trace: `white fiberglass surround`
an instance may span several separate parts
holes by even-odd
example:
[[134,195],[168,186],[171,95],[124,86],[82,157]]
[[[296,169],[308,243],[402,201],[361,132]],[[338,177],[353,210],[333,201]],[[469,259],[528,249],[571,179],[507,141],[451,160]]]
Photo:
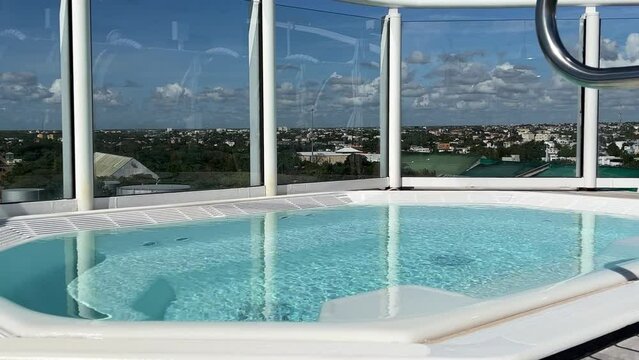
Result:
[[[354,353],[365,354],[381,344],[393,345],[397,357],[405,351],[408,356],[452,358],[461,355],[500,353],[508,358],[518,358],[523,354],[534,354],[533,358],[554,353],[639,321],[639,287],[626,274],[639,274],[639,262],[620,264],[623,271],[605,270],[570,279],[560,283],[508,296],[480,302],[464,300],[457,294],[422,288],[403,286],[381,290],[369,296],[400,302],[404,308],[412,309],[414,315],[379,321],[347,321],[348,315],[336,313],[339,321],[332,319],[315,323],[200,323],[126,322],[70,319],[37,313],[0,298],[0,339],[0,348],[6,349],[7,344],[18,353],[28,353],[25,343],[50,345],[48,338],[105,339],[104,346],[112,341],[152,343],[161,339],[171,339],[178,349],[186,344],[206,339],[210,343],[199,351],[220,355],[234,347],[227,344],[217,348],[210,345],[220,341],[281,344],[269,350],[284,357],[292,351],[291,342],[308,342],[321,347],[338,342]],[[105,219],[145,219],[144,224],[183,221],[195,215],[207,217],[233,216],[310,207],[343,206],[350,204],[426,204],[431,205],[478,204],[592,212],[635,217],[639,212],[639,202],[626,196],[595,196],[572,193],[507,192],[503,191],[355,191],[253,199],[228,202],[183,204],[179,207],[158,207],[101,211],[82,214],[77,213],[54,216],[34,216],[11,219],[4,227],[26,234],[0,246],[9,247],[47,235],[77,230],[78,224],[91,224],[81,219],[104,225]],[[33,226],[47,223],[72,225],[52,228],[40,234]],[[580,307],[594,307],[587,312],[576,311]],[[135,221],[118,226],[137,226]],[[528,336],[536,341],[521,342]],[[565,331],[566,326],[580,331]],[[534,326],[546,328],[541,333]],[[508,340],[511,335],[521,340]],[[599,306],[607,301],[611,306]]]

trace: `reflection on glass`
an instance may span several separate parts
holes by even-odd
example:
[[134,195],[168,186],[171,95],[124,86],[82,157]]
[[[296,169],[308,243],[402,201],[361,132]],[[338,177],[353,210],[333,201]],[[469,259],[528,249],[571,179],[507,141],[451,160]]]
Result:
[[278,6],[277,11],[277,75],[278,147],[278,182],[282,184],[379,177],[379,65],[380,23],[379,19],[354,16],[282,6]]
[[[521,177],[575,177],[576,162],[578,103],[578,89],[551,70],[537,44],[533,21],[504,19],[492,21],[421,21],[404,23],[403,38],[402,108],[403,112],[402,159],[404,176]],[[565,44],[578,44],[579,20],[573,21],[558,21]],[[577,46],[569,49],[578,52]]]
[[249,186],[250,159],[248,37],[249,2],[241,0],[218,2],[195,0],[180,1],[146,0],[134,2],[120,0],[94,3],[92,8],[93,70],[95,126],[95,161],[96,195],[104,196],[214,189]]
[[[599,91],[600,102],[599,121],[599,162],[598,176],[605,178],[639,178],[639,119],[636,114],[639,106],[639,90],[614,90],[604,89]],[[639,19],[602,19],[601,28],[601,49],[600,54],[602,67],[614,67],[634,65],[639,64],[639,53],[637,45],[639,41],[639,35],[636,31]]]
[[61,104],[60,77],[59,0],[36,0],[32,1],[8,0],[0,3],[0,201],[5,203],[56,199],[63,197],[62,161]]

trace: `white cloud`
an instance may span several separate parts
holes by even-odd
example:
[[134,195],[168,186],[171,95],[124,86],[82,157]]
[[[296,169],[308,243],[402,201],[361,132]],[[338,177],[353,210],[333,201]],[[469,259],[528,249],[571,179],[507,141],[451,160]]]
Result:
[[625,53],[626,57],[630,60],[635,61],[639,58],[639,33],[632,33],[628,35],[626,42],[625,49]]
[[412,103],[412,107],[416,109],[425,109],[429,107],[430,103],[430,97],[427,93],[423,95],[414,99]]
[[239,95],[237,91],[232,89],[226,89],[223,87],[219,86],[212,89],[206,89],[198,94],[198,100],[211,100],[215,102],[224,102],[236,99]]
[[177,83],[171,83],[163,86],[155,87],[154,98],[161,101],[172,102],[178,101],[185,98],[190,98],[194,95],[191,90]]
[[600,51],[602,60],[616,60],[619,56],[617,44],[616,42],[610,39],[604,38],[601,42]]
[[420,51],[416,50],[415,50],[406,58],[406,62],[410,64],[426,64],[430,62],[430,56]]
[[60,103],[61,101],[61,79],[55,79],[49,88],[49,92],[52,93],[50,97],[43,99],[47,103]]
[[623,51],[620,51],[618,45],[615,41],[608,39],[603,39],[601,46],[601,66],[605,68],[610,67],[618,67],[639,65],[639,33],[632,33],[627,36],[626,41],[623,47]]
[[111,89],[107,88],[100,88],[94,89],[93,96],[94,104],[105,106],[118,106],[122,105],[119,93]]
[[35,74],[27,72],[5,72],[0,74],[0,100],[14,102],[23,101],[44,100],[52,95],[46,87],[39,83]]

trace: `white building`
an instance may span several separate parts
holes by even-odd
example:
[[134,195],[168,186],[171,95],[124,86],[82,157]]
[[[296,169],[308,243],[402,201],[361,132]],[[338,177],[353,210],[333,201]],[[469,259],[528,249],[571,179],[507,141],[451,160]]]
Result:
[[620,157],[612,156],[599,156],[599,165],[604,166],[608,166],[617,167],[622,166],[622,160]]
[[94,155],[94,171],[96,177],[105,177],[112,178],[129,177],[137,175],[148,175],[155,179],[159,179],[159,176],[134,158],[97,152]]

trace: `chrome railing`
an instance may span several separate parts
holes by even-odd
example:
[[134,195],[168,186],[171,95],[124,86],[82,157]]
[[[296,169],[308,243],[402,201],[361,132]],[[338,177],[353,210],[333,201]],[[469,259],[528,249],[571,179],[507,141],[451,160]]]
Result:
[[574,82],[585,87],[602,88],[635,87],[639,87],[639,66],[632,66],[612,68],[600,68],[586,65],[574,58],[565,47],[562,42],[557,27],[556,18],[557,0],[538,0],[536,8],[536,30],[541,49],[552,66],[565,77]]

